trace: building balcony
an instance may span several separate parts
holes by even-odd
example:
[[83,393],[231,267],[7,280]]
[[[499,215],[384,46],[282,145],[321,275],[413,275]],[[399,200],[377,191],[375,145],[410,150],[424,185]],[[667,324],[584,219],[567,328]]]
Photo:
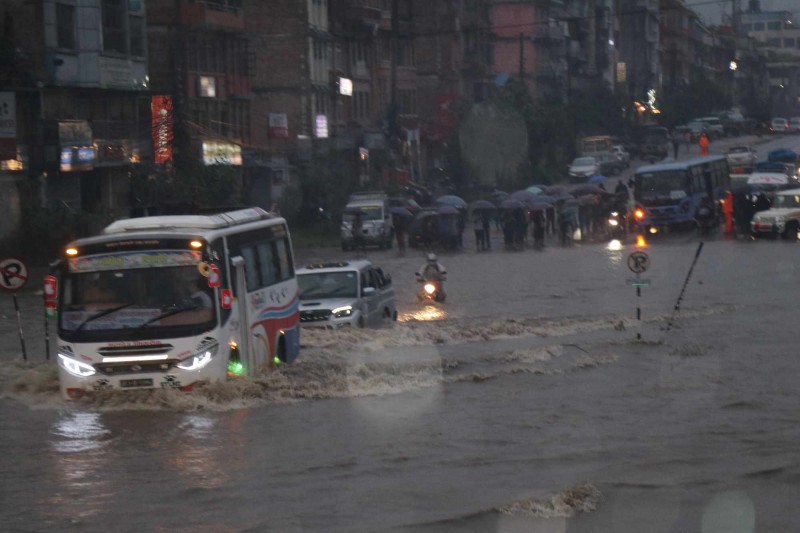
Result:
[[381,9],[375,7],[364,5],[355,5],[351,3],[346,10],[344,14],[346,21],[352,24],[366,24],[370,25],[375,24],[380,25],[383,17]]
[[240,0],[181,0],[181,21],[189,27],[243,32],[245,28],[245,17]]
[[547,26],[536,26],[531,37],[534,42],[550,42],[554,41],[556,42],[565,40],[564,30],[561,27]]

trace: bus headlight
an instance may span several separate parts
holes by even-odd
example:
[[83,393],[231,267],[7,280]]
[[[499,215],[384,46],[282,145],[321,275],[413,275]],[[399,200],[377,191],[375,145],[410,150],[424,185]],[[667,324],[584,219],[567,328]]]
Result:
[[176,366],[181,369],[190,371],[202,369],[208,364],[217,352],[217,346],[215,346],[208,348],[182,360]]
[[353,310],[352,306],[347,306],[339,307],[332,310],[332,313],[335,318],[341,318],[348,317],[352,315]]
[[90,377],[96,373],[95,367],[77,360],[62,353],[58,353],[59,365],[70,374],[77,377]]

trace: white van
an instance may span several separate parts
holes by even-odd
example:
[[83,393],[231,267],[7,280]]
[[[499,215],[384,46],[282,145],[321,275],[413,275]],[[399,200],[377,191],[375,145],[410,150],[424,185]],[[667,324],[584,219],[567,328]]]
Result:
[[352,231],[352,223],[356,216],[360,216],[362,223],[362,238],[364,245],[374,245],[381,249],[388,249],[392,247],[394,231],[388,196],[381,192],[357,193],[351,195],[344,211],[340,231],[342,250],[347,251],[355,246]]

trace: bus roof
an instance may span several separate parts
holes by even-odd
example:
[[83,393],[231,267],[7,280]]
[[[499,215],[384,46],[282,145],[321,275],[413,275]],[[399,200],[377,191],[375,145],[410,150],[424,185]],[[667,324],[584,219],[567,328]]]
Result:
[[690,167],[722,160],[726,160],[725,156],[719,155],[712,156],[705,156],[682,161],[673,161],[643,166],[636,170],[636,174],[648,172],[654,172],[676,170],[686,170]]
[[249,208],[211,215],[176,215],[154,216],[119,220],[112,223],[103,230],[103,234],[107,235],[134,232],[161,231],[184,231],[188,230],[201,231],[216,230],[266,219],[279,218],[258,207]]

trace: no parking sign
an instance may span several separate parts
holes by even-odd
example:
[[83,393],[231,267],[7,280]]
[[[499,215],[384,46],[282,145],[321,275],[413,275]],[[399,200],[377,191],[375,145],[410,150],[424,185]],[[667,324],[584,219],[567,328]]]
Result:
[[8,292],[15,292],[23,288],[28,279],[28,269],[24,262],[15,258],[7,258],[0,260],[0,288]]
[[19,307],[16,294],[27,282],[28,278],[28,269],[24,262],[15,258],[5,258],[0,261],[0,289],[13,293],[13,298],[22,350],[23,359],[27,361],[27,356],[21,322]]

